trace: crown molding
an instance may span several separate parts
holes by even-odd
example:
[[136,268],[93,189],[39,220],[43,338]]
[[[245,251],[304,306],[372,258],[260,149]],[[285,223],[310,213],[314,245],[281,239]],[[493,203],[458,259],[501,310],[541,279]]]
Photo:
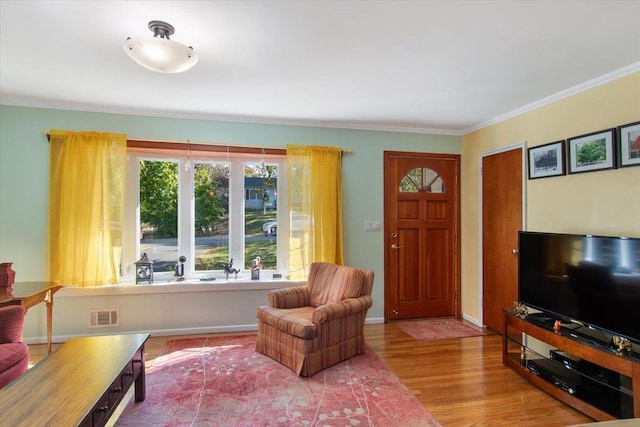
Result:
[[577,94],[623,77],[640,71],[640,61],[632,64],[599,77],[577,85],[537,101],[473,126],[466,129],[462,132],[462,136],[470,133],[507,120],[560,100]]
[[420,127],[379,125],[370,123],[366,123],[314,120],[290,119],[267,117],[211,114],[192,112],[166,111],[145,109],[138,109],[92,104],[83,104],[21,97],[3,96],[0,100],[1,105],[62,110],[92,113],[115,114],[151,117],[198,120],[239,123],[244,124],[257,124],[342,129],[367,131],[446,135],[457,136],[462,136],[463,132],[459,129],[445,129]]

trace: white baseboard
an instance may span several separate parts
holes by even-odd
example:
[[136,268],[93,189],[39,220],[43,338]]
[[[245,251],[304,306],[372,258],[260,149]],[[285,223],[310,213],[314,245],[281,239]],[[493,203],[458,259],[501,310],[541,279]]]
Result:
[[[189,328],[167,329],[162,329],[139,331],[114,331],[108,334],[103,328],[102,333],[97,333],[77,335],[55,335],[52,339],[52,343],[62,343],[68,341],[69,339],[87,336],[110,335],[114,335],[134,333],[150,333],[151,336],[164,336],[187,335],[236,332],[244,332],[257,331],[257,324],[252,324],[248,325],[237,325],[221,326],[207,327]],[[24,342],[27,344],[46,344],[46,337],[35,337],[31,338],[25,338]]]
[[484,326],[481,321],[473,317],[463,313],[463,319],[472,323],[477,326],[481,327],[485,327]]
[[[103,329],[98,333],[78,335],[55,335],[52,339],[52,343],[62,343],[74,338],[86,336],[111,335],[115,335],[133,333],[150,333],[151,336],[164,336],[189,335],[219,333],[242,332],[246,332],[257,331],[258,327],[257,324],[247,324],[245,325],[233,325],[191,328],[161,329],[141,331],[120,331],[108,333]],[[46,344],[46,337],[31,337],[24,340],[25,344]],[[375,324],[384,323],[384,318],[367,318],[364,324]]]

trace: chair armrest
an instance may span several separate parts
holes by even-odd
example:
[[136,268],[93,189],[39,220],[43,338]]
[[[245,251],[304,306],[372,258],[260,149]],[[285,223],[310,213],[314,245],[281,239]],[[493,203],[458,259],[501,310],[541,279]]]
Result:
[[267,296],[270,305],[274,308],[284,309],[302,307],[310,305],[309,293],[307,286],[298,286],[300,287],[283,288],[270,291]]
[[317,325],[335,319],[351,315],[359,312],[368,310],[372,304],[372,299],[370,295],[366,295],[355,298],[351,298],[336,302],[326,304],[318,307],[313,311],[312,318],[313,323]]
[[24,319],[25,311],[23,306],[19,305],[12,305],[10,306],[6,306],[0,309],[0,343],[7,343],[22,342],[23,337]]

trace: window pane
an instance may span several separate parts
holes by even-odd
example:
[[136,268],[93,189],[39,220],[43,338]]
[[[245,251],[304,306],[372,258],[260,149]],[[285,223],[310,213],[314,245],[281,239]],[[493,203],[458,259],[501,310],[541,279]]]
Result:
[[245,236],[244,249],[245,269],[250,270],[253,264],[253,260],[259,257],[263,269],[272,270],[277,270],[277,182],[278,170],[277,165],[268,165],[262,163],[258,164],[244,164],[244,189],[245,201],[244,224]]
[[140,218],[140,250],[139,259],[145,252],[148,258],[154,262],[153,268],[155,272],[173,271],[178,258],[177,238],[178,232],[178,163],[171,161],[163,161],[141,160],[139,164],[140,168],[139,183]]
[[194,218],[195,222],[195,271],[202,271],[221,270],[220,263],[229,263],[229,166],[226,164],[212,163],[193,163],[194,183],[193,191],[195,204]]
[[437,172],[427,168],[415,168],[406,174],[401,181],[399,188],[400,192],[418,192],[441,193],[445,193],[445,186],[443,181]]

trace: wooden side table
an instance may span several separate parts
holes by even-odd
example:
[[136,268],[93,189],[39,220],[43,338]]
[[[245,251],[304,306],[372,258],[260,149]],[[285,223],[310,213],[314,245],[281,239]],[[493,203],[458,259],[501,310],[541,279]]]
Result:
[[52,337],[53,296],[62,286],[53,282],[39,281],[33,282],[16,282],[9,288],[0,288],[0,306],[15,305],[21,305],[25,308],[25,312],[30,308],[40,303],[45,302],[47,311],[47,351],[51,353]]

